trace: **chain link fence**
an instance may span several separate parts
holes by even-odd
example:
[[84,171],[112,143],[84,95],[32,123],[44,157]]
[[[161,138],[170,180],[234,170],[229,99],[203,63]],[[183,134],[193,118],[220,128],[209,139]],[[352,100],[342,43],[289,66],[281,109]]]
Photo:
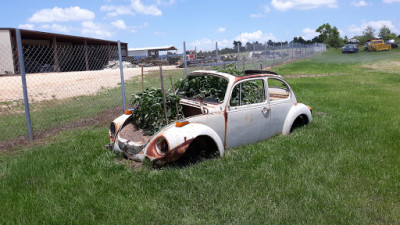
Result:
[[[264,69],[288,61],[309,56],[318,52],[326,51],[325,46],[321,44],[303,45],[298,44],[266,45],[253,45],[250,49],[241,47],[219,50],[216,43],[216,50],[199,52],[186,50],[185,44],[182,46],[184,50],[181,54],[155,50],[140,56],[130,56],[115,45],[43,45],[21,44],[23,55],[23,68],[19,59],[18,48],[18,43],[5,44],[0,41],[0,147],[5,143],[23,139],[39,137],[65,127],[73,127],[82,124],[89,125],[99,120],[105,120],[109,121],[122,113],[124,108],[129,107],[132,94],[139,93],[147,88],[160,87],[162,74],[165,91],[173,91],[173,83],[186,76],[189,72],[200,69],[212,69],[216,67],[224,67],[228,64],[232,64],[240,70],[253,69]],[[26,98],[24,98],[24,79],[26,83]]]
[[326,45],[317,43],[311,44],[289,43],[284,43],[270,44],[266,43],[262,44],[257,42],[258,43],[247,43],[246,48],[238,45],[236,47],[219,49],[217,42],[215,50],[195,52],[197,51],[185,51],[186,64],[189,72],[199,69],[211,69],[214,67],[225,67],[230,64],[232,64],[239,70],[263,70],[287,62],[301,58],[304,58],[320,52],[326,51]]

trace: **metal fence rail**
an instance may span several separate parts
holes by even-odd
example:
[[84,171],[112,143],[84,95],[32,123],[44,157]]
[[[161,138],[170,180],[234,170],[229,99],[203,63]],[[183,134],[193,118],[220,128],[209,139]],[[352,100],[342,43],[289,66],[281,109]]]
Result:
[[[229,64],[233,64],[237,69],[264,69],[288,61],[309,56],[318,52],[326,51],[324,44],[301,45],[294,43],[284,44],[277,46],[255,45],[250,49],[233,49],[226,53],[218,48],[218,42],[214,51],[196,52],[187,52],[184,42],[182,47],[184,51],[180,54],[165,54],[160,52],[144,57],[129,57],[121,55],[121,50],[118,46],[98,45],[23,45],[17,33],[17,45],[7,45],[0,43],[0,148],[2,143],[24,137],[35,138],[38,134],[105,113],[114,113],[116,117],[130,101],[131,94],[141,91],[146,88],[158,85],[160,77],[158,73],[161,65],[167,90],[171,90],[172,80],[186,75],[192,71],[200,69],[211,69],[217,67],[225,67]],[[151,76],[147,81],[143,81],[142,76]]]

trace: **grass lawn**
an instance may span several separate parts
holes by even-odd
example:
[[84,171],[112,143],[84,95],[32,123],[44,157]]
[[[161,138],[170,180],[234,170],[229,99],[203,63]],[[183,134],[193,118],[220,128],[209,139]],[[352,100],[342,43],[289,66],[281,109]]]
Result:
[[15,153],[0,153],[0,224],[225,224],[400,224],[400,116],[398,112],[400,107],[400,50],[396,49],[388,52],[361,52],[357,54],[342,55],[339,50],[331,50],[320,55],[278,67],[273,70],[286,77],[293,88],[299,101],[313,107],[313,123],[287,136],[277,136],[267,141],[228,150],[225,157],[212,160],[184,168],[168,167],[161,170],[153,170],[147,163],[137,170],[120,162],[112,152],[103,150],[103,146],[108,143],[107,132],[108,127],[98,126],[86,127],[63,132],[49,140],[45,144],[27,149],[15,149]]

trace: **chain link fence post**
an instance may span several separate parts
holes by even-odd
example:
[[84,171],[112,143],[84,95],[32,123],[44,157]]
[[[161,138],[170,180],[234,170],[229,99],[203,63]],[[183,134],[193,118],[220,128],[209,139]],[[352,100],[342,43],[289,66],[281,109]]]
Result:
[[125,90],[124,79],[123,66],[122,61],[121,44],[119,39],[118,42],[118,49],[119,63],[120,71],[121,81],[122,95],[123,105],[124,113],[126,109],[126,105]]
[[26,119],[26,123],[28,132],[29,140],[33,140],[30,111],[29,104],[29,103],[26,80],[25,68],[23,50],[22,45],[22,41],[20,31],[19,29],[16,29],[16,33],[17,45],[18,53],[20,74],[22,82],[22,87],[24,102],[25,113]]
[[237,67],[239,70],[240,62],[240,45],[241,44],[237,43]]
[[265,63],[265,67],[269,66],[268,65],[267,58],[267,45],[268,45],[266,41],[264,44],[264,53]]
[[184,61],[185,75],[186,76],[188,75],[187,66],[187,60],[186,53],[186,49],[185,40],[183,43],[183,55]]
[[255,56],[254,58],[255,54],[255,45],[253,41],[252,46],[252,54],[250,58],[251,62],[253,62],[253,69],[256,70],[255,59],[254,61]]
[[216,58],[217,62],[216,60],[217,64],[217,66],[219,66],[220,60],[219,61],[218,48],[218,42],[215,43]]

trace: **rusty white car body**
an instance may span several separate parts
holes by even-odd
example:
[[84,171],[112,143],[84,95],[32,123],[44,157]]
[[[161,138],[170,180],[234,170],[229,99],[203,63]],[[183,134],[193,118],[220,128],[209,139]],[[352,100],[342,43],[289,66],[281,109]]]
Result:
[[[295,94],[289,84],[280,76],[272,72],[264,71],[246,71],[247,75],[241,76],[236,76],[215,71],[201,70],[190,73],[188,77],[215,76],[226,80],[226,92],[220,101],[209,99],[197,99],[181,97],[180,101],[185,119],[168,125],[152,136],[138,140],[131,140],[123,129],[132,123],[132,116],[128,113],[117,118],[111,124],[109,133],[110,141],[108,147],[123,154],[130,159],[137,161],[143,161],[146,157],[157,166],[161,166],[179,159],[192,148],[200,148],[216,152],[218,156],[223,156],[225,149],[242,145],[248,144],[267,139],[277,134],[287,135],[296,127],[308,124],[312,119],[311,108],[301,103],[297,102]],[[245,95],[242,88],[246,86],[250,81],[253,86],[258,85],[254,90],[258,90],[258,100],[254,101],[250,100],[244,101]]]

